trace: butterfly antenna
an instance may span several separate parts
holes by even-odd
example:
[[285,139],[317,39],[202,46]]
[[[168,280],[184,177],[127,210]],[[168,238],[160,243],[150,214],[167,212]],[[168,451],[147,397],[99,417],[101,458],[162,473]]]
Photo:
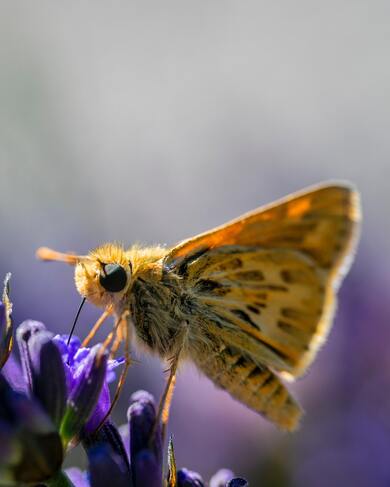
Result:
[[71,338],[75,329],[76,324],[83,306],[86,300],[86,297],[83,297],[77,312],[72,326],[71,331],[68,338],[67,345],[68,346],[69,346]]
[[71,265],[77,265],[81,260],[88,259],[88,256],[84,256],[78,255],[71,253],[66,253],[58,252],[52,249],[45,247],[40,247],[36,252],[36,257],[41,260],[46,261],[56,261],[63,262],[67,263]]

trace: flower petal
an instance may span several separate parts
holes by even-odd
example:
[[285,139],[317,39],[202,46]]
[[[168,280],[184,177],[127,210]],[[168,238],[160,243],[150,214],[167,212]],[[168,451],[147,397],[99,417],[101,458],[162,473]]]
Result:
[[43,323],[36,321],[31,320],[27,320],[18,326],[16,333],[16,337],[19,349],[21,360],[23,373],[26,381],[29,387],[30,391],[32,390],[32,375],[31,364],[30,351],[28,347],[28,343],[32,336],[42,331],[46,331],[46,328]]
[[52,340],[52,334],[44,330],[33,335],[27,343],[29,350],[29,354],[32,383],[32,393],[38,399],[53,421],[55,425],[59,426],[65,411],[67,391],[64,367],[60,353],[56,345]]
[[79,338],[74,335],[71,337],[69,345],[68,344],[69,335],[56,335],[53,339],[58,347],[60,351],[63,358],[64,363],[70,364],[68,365],[73,367],[74,362],[74,358],[77,352],[81,346],[81,342]]
[[61,424],[60,431],[61,437],[66,445],[74,436],[78,436],[83,426],[93,413],[95,407],[99,398],[106,375],[107,357],[107,353],[101,345],[97,345],[91,349],[89,354],[77,371],[77,373],[74,377],[74,384],[68,398],[65,415]]
[[26,383],[24,377],[21,366],[17,361],[13,354],[10,355],[1,372],[13,389],[19,392],[23,393],[28,394],[28,388]]
[[84,432],[87,434],[92,434],[99,426],[106,416],[110,408],[111,404],[110,394],[108,386],[106,382],[104,382],[98,399],[95,407],[89,419],[86,423],[84,427]]

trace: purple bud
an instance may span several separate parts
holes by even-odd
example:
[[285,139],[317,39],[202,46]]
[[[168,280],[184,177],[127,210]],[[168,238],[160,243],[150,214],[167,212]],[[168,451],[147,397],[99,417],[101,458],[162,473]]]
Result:
[[177,483],[178,487],[204,487],[205,485],[202,478],[198,473],[182,468],[177,473]]
[[40,330],[30,334],[27,331],[29,327],[35,329],[35,323],[28,322],[23,328],[24,332],[23,347],[24,353],[23,357],[25,370],[28,370],[28,374],[30,378],[31,391],[34,397],[38,399],[53,421],[55,425],[59,426],[65,410],[67,390],[64,367],[60,353],[56,345],[52,340],[52,334],[44,330]]
[[154,454],[149,450],[140,450],[133,460],[132,467],[132,472],[134,484],[135,487],[142,487],[147,485],[149,487],[161,487],[162,483],[162,468],[161,463],[158,462]]
[[78,368],[73,378],[73,385],[68,397],[67,406],[60,430],[61,436],[66,444],[74,437],[79,435],[82,428],[93,412],[99,398],[106,375],[107,359],[107,355],[100,344],[92,348],[87,356]]
[[87,452],[92,448],[102,444],[108,445],[117,458],[117,463],[121,462],[121,469],[128,472],[130,478],[130,465],[125,447],[120,434],[117,428],[112,422],[107,420],[100,429],[89,435],[83,435],[82,444]]
[[131,404],[128,411],[128,415],[130,436],[130,461],[132,470],[134,486],[139,487],[146,485],[152,487],[160,487],[162,483],[162,437],[161,424],[158,424],[155,429],[156,411],[154,399],[150,394],[144,391],[138,391],[131,396]]
[[241,478],[235,478],[229,481],[226,485],[226,487],[248,487],[249,485],[249,484],[245,479]]
[[12,311],[12,305],[9,299],[9,282],[11,274],[7,273],[4,283],[4,289],[2,298],[2,302],[0,302],[0,369],[3,367],[7,360],[11,350],[12,346],[12,335],[13,331],[11,315]]
[[210,479],[209,486],[210,487],[225,487],[228,482],[234,478],[234,474],[231,470],[227,469],[221,469]]
[[31,392],[33,387],[32,383],[33,381],[32,377],[31,362],[30,351],[28,345],[28,343],[33,335],[46,330],[46,329],[43,323],[31,320],[27,320],[18,326],[16,333],[16,337],[19,349],[24,376],[27,383]]
[[[90,481],[91,487],[131,487],[131,478],[129,470],[123,463],[121,459],[112,449],[110,445],[102,443],[93,447],[88,450]],[[144,484],[145,487],[150,484]]]

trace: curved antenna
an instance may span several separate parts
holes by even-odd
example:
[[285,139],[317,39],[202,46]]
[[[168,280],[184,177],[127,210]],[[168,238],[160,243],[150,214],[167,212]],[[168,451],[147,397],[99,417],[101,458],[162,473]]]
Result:
[[80,314],[82,308],[86,300],[86,297],[83,297],[77,312],[72,326],[71,331],[68,337],[67,346],[69,346],[71,338],[75,329],[76,324]]

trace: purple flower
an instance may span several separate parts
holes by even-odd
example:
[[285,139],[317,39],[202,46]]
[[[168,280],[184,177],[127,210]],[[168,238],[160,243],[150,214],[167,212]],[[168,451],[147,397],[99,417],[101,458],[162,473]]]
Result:
[[101,345],[97,345],[91,349],[81,348],[79,340],[75,337],[67,348],[65,337],[55,337],[47,331],[42,323],[30,320],[23,323],[17,328],[17,340],[21,357],[23,374],[30,396],[38,399],[58,429],[65,447],[84,433],[84,427],[88,430],[96,429],[107,412],[110,404],[109,399],[109,392],[105,383],[107,368],[107,353],[103,350]]
[[[105,417],[111,405],[108,383],[115,379],[114,369],[122,364],[123,360],[107,360],[107,357],[99,352],[101,346],[97,345],[91,349],[82,347],[79,338],[73,336],[67,346],[68,335],[57,335],[52,339],[60,351],[65,369],[67,389],[69,393],[68,403],[74,402],[75,396],[80,393],[80,386],[82,390],[82,393],[88,395],[91,401],[95,404],[94,408],[87,421],[83,420],[84,425],[83,432],[86,434],[93,433],[97,428]],[[84,388],[89,385],[97,394],[96,398],[92,393],[92,397]],[[96,388],[96,381],[97,379],[101,387]],[[98,374],[99,378],[95,375]]]

